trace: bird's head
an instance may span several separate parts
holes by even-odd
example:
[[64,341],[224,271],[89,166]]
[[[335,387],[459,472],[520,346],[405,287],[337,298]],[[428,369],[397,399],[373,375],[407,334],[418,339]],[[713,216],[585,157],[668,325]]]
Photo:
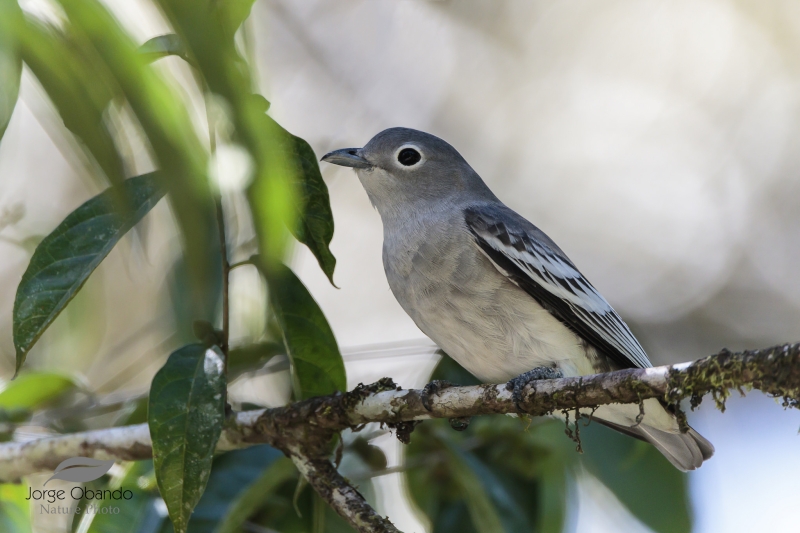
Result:
[[454,147],[434,135],[412,129],[395,127],[376,134],[363,148],[346,148],[333,151],[323,156],[322,161],[354,168],[370,199],[382,216],[411,208],[421,204],[439,204],[468,196],[475,197],[491,193],[481,179]]

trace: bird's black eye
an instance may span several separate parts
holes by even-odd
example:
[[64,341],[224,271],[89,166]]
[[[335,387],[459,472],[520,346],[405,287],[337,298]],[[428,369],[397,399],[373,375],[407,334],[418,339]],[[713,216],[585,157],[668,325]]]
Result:
[[403,148],[399,153],[397,157],[398,161],[405,166],[413,166],[421,160],[421,156],[419,152],[412,148]]

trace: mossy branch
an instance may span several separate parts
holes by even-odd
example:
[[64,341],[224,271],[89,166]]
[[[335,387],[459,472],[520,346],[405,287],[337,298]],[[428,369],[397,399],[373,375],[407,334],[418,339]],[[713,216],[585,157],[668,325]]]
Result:
[[[689,398],[692,406],[698,405],[703,396],[711,394],[721,409],[731,390],[757,389],[782,400],[784,407],[800,407],[800,343],[735,353],[725,350],[695,362],[644,369],[630,369],[588,376],[537,381],[527,386],[518,407],[504,383],[445,388],[429,399],[429,411],[423,404],[423,390],[401,390],[388,377],[368,386],[360,385],[350,392],[314,398],[277,408],[236,413],[222,434],[217,450],[221,452],[267,442],[290,456],[322,497],[359,532],[395,532],[396,528],[370,508],[354,488],[338,475],[328,459],[330,439],[337,433],[349,428],[356,429],[373,422],[409,428],[408,422],[434,418],[462,418],[479,415],[524,412],[535,416],[614,403],[640,404],[644,399],[657,398],[677,407],[681,400]],[[47,438],[21,443],[16,442],[0,444],[0,481],[14,481],[25,475],[54,469],[61,461],[76,455],[106,460],[134,460],[150,458],[151,452],[148,427],[144,424]]]

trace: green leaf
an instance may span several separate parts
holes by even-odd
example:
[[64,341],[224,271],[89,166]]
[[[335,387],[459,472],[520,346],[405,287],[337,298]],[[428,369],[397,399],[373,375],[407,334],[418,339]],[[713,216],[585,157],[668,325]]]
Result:
[[[317,158],[312,148],[305,140],[291,134],[262,111],[256,116],[260,135],[270,143],[270,151],[275,161],[283,167],[283,173],[288,176],[298,196],[295,201],[295,214],[292,218],[298,222],[289,225],[290,230],[297,240],[306,245],[316,258],[321,268],[332,284],[336,260],[329,247],[334,233],[334,223],[327,186],[322,177]],[[260,216],[264,209],[271,208],[260,200],[267,192],[261,192],[265,185],[257,176],[248,192],[251,208],[257,221],[265,217]],[[250,99],[254,108],[258,106],[260,96],[254,94]]]
[[[158,530],[166,519],[160,512],[160,502],[158,498],[138,490],[130,489],[133,495],[131,499],[127,499],[114,506],[121,511],[117,514],[103,514],[95,513],[82,515],[82,519],[91,525],[82,526],[78,531],[82,533],[151,533]],[[102,502],[88,501],[87,505],[99,508],[105,507]]]
[[292,271],[285,267],[278,267],[266,276],[269,284],[269,299],[283,334],[284,342],[291,362],[296,396],[302,399],[346,390],[346,374],[343,360],[333,333],[323,313],[307,289]]
[[496,531],[531,531],[550,533],[560,532],[566,513],[566,489],[569,472],[568,461],[577,455],[571,442],[563,434],[563,423],[552,421],[528,421],[506,417],[476,417],[466,431],[454,432],[445,421],[427,421],[414,431],[406,458],[408,467],[407,478],[411,494],[415,502],[431,521],[434,533],[457,531],[461,533],[477,533],[496,526]]
[[475,526],[478,531],[492,531],[513,533],[527,529],[526,518],[523,512],[519,507],[495,474],[474,455],[451,445],[447,447],[451,456],[453,477],[465,498],[470,515]]
[[293,234],[299,241],[307,246],[317,259],[319,265],[332,285],[336,260],[329,248],[334,232],[334,223],[327,186],[322,177],[316,155],[310,145],[305,140],[285,132],[292,139],[288,144],[287,154],[294,160],[297,174],[294,178],[299,184],[301,206],[298,226],[294,229]]
[[6,26],[18,23],[21,14],[18,5],[14,2],[0,1],[0,40],[0,140],[2,138],[13,113],[18,96],[22,69],[22,62],[17,50],[14,35]]
[[199,138],[183,97],[172,88],[138,50],[131,37],[102,3],[97,0],[57,0],[69,19],[70,27],[85,48],[87,54],[92,56],[126,99],[148,141],[160,171],[156,176],[169,194],[169,200],[184,238],[184,252],[186,256],[192,293],[202,302],[213,278],[221,272],[209,258],[213,256],[212,249],[219,256],[215,207],[208,180],[208,151]]
[[566,522],[568,489],[567,483],[568,479],[563,464],[555,462],[543,465],[540,480],[540,487],[537,504],[539,508],[538,517],[538,533],[562,533]]
[[261,367],[264,365],[276,355],[286,354],[286,349],[281,343],[271,342],[263,342],[250,345],[234,348],[230,350],[228,372],[230,381],[244,373]]
[[21,19],[13,28],[18,38],[20,55],[36,77],[57,110],[66,127],[81,141],[111,183],[118,184],[124,179],[123,163],[106,120],[106,111],[111,101],[120,92],[104,67],[93,54],[87,52],[73,35],[38,22],[31,18]]
[[121,193],[128,201],[129,209],[122,213],[116,210],[113,198],[121,191],[110,189],[84,203],[74,211],[51,233],[38,245],[17,289],[13,313],[13,330],[16,353],[16,369],[18,373],[31,348],[59,314],[74,297],[95,269],[127,231],[131,229],[163,197],[163,191],[154,185],[153,173],[123,181]]
[[155,37],[147,41],[139,47],[139,53],[143,55],[148,61],[155,61],[161,58],[172,55],[180,57],[189,63],[192,63],[189,57],[186,49],[180,37],[174,34],[167,34]]
[[691,516],[687,486],[687,476],[673,467],[653,446],[594,423],[581,430],[584,452],[583,459],[588,471],[605,484],[634,515],[657,533],[682,533],[691,530]]
[[99,508],[108,506],[101,501],[84,497],[76,504],[82,511],[74,515],[72,531],[76,533],[152,533],[159,530],[165,521],[161,500],[156,492],[149,487],[154,486],[152,461],[136,461],[138,462],[124,464],[125,472],[122,477],[114,477],[109,480],[107,476],[87,484],[85,488],[93,490],[117,490],[130,491],[129,497],[112,506],[119,508],[119,514],[103,514],[90,511],[90,507]]
[[65,393],[76,388],[76,383],[68,377],[58,374],[46,372],[34,372],[21,375],[16,380],[6,383],[0,392],[0,409],[6,410],[17,409],[28,409],[33,410],[50,403]]
[[0,484],[0,531],[11,533],[30,533],[32,529],[30,517],[30,509],[28,501],[26,499],[28,492],[28,487],[26,483],[18,484]]
[[179,533],[184,533],[193,509],[200,499],[208,481],[214,452],[225,418],[225,383],[223,355],[216,346],[206,349],[203,345],[196,344],[186,346],[172,353],[165,364],[154,377],[149,396],[148,422],[153,443],[153,459],[158,485],[175,529]]
[[229,105],[237,137],[248,150],[255,164],[254,179],[247,192],[259,241],[260,251],[265,260],[275,264],[281,261],[285,247],[284,225],[313,252],[327,276],[332,280],[335,260],[328,247],[334,232],[327,188],[321,177],[317,160],[310,146],[303,140],[290,134],[264,113],[268,104],[262,96],[252,94],[253,83],[249,69],[237,50],[234,40],[235,32],[249,13],[252,0],[237,0],[229,2],[186,2],[178,0],[159,0],[159,4],[192,56],[210,91],[224,98]]
[[226,11],[226,20],[229,34],[235,33],[248,17],[250,16],[251,10],[255,0],[230,0],[225,3]]
[[296,475],[295,466],[280,452],[266,444],[223,454],[215,459],[207,489],[192,515],[189,525],[191,533],[235,533],[239,531],[242,524],[267,501],[279,486]]

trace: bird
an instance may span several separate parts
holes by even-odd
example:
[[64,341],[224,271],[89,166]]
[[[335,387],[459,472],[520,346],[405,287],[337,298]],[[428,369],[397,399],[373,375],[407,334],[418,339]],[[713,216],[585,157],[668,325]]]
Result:
[[[508,383],[517,395],[531,380],[589,375],[627,368],[647,368],[652,366],[647,354],[624,321],[567,256],[544,232],[500,201],[457,150],[439,137],[414,129],[395,127],[380,132],[361,148],[346,148],[328,152],[321,161],[354,169],[373,206],[377,209],[383,224],[382,258],[387,281],[396,300],[421,330],[460,365],[484,383]],[[598,407],[592,418],[608,427],[652,444],[675,467],[685,472],[697,468],[714,454],[714,446],[691,427],[682,429],[675,414],[657,399],[644,400],[642,417],[639,405],[612,404]]]

